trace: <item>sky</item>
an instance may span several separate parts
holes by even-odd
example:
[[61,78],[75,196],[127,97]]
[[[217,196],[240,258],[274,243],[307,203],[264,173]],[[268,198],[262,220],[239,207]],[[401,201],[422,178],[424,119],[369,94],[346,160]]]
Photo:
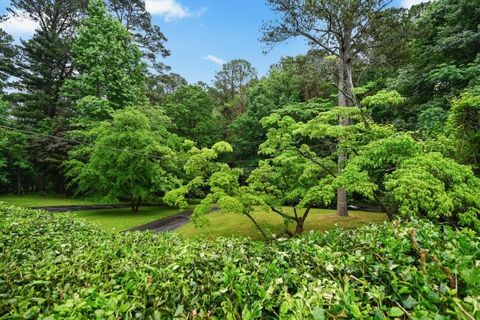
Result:
[[[234,59],[241,58],[250,61],[257,70],[259,75],[263,76],[268,72],[270,65],[276,63],[284,56],[292,56],[304,53],[308,50],[307,44],[301,39],[293,39],[276,46],[271,50],[259,41],[261,34],[260,30],[263,22],[274,19],[274,15],[265,4],[265,0],[146,0],[146,8],[151,13],[153,22],[159,26],[168,39],[165,45],[171,52],[171,56],[162,61],[172,68],[172,72],[179,73],[191,83],[201,81],[211,84],[216,72],[221,69],[222,64]],[[36,27],[35,23],[26,19],[20,21],[12,19],[0,23],[0,27],[17,38],[28,39],[34,32]],[[394,0],[392,5],[408,7],[426,0]],[[9,0],[0,0],[0,13],[4,13],[10,2]]]

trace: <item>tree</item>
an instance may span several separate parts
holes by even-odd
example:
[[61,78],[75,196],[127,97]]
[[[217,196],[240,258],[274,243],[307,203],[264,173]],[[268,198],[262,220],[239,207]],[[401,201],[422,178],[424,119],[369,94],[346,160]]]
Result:
[[138,212],[141,201],[147,199],[153,194],[173,189],[178,184],[178,179],[173,173],[176,169],[176,154],[168,145],[168,136],[160,136],[153,131],[146,116],[131,107],[114,112],[112,122],[104,122],[97,128],[92,129],[96,138],[88,160],[83,162],[75,158],[70,159],[66,164],[68,169],[67,175],[72,181],[72,185],[76,185],[80,193],[103,196],[109,199],[130,199],[132,212]]
[[16,75],[15,69],[14,58],[17,54],[17,48],[13,44],[13,37],[4,31],[5,30],[0,29],[0,93],[5,95],[5,90],[11,85],[9,77]]
[[107,3],[110,11],[126,28],[132,35],[134,40],[139,47],[143,49],[146,58],[151,61],[153,67],[155,66],[158,56],[165,57],[169,56],[170,52],[165,48],[164,43],[168,40],[161,31],[159,26],[152,24],[150,13],[146,9],[144,0],[108,0]]
[[[306,121],[310,120],[316,115],[312,114],[306,115],[310,109],[304,103],[318,98],[329,99],[332,92],[327,76],[328,72],[323,60],[313,55],[288,57],[281,60],[278,64],[271,66],[269,74],[251,85],[247,90],[248,99],[246,112],[237,117],[229,127],[231,134],[228,141],[232,143],[234,151],[233,160],[243,167],[253,167],[262,156],[257,154],[259,146],[265,139],[267,130],[260,125],[260,120],[274,112],[282,111],[282,115],[290,115],[297,120]],[[300,118],[296,116],[305,110],[305,115]],[[293,106],[288,110],[284,109],[288,106]],[[302,105],[294,105],[298,102]]]
[[150,75],[147,79],[147,88],[148,86],[147,94],[151,105],[160,105],[165,102],[167,96],[174,93],[179,87],[187,85],[189,83],[181,75],[174,73],[167,74],[162,74]]
[[181,136],[196,142],[202,147],[210,145],[221,138],[219,115],[214,110],[215,104],[212,98],[201,87],[194,85],[185,85],[179,87],[174,93],[167,97],[164,107],[167,116],[171,118],[176,127],[175,132]]
[[146,102],[146,66],[142,61],[142,53],[133,41],[132,37],[125,27],[116,19],[111,18],[102,0],[94,0],[89,3],[86,17],[81,23],[78,34],[73,46],[73,57],[78,73],[73,79],[69,79],[64,85],[63,92],[76,106],[81,115],[93,118],[97,120],[104,120],[109,118],[112,112],[130,106],[140,105]]
[[[67,129],[65,119],[71,115],[71,105],[59,94],[64,82],[73,74],[73,67],[71,59],[71,45],[74,35],[74,31],[80,18],[81,2],[73,0],[60,1],[56,0],[49,1],[39,0],[28,1],[24,0],[12,0],[8,9],[9,15],[18,16],[26,16],[38,25],[34,34],[29,40],[21,40],[17,48],[18,54],[13,60],[15,64],[15,77],[12,86],[16,90],[5,97],[12,102],[12,114],[16,120],[13,124],[20,128],[57,137],[62,137]],[[32,158],[37,186],[37,191],[63,191],[63,177],[57,167],[66,157],[70,144],[56,139],[45,139],[45,137],[33,136],[28,140],[30,153],[34,154]]]
[[220,105],[220,110],[225,120],[226,125],[230,124],[236,117],[246,111],[247,103],[246,88],[257,79],[257,71],[248,61],[241,59],[235,59],[223,65],[221,70],[215,74],[214,86],[216,90],[216,95]]
[[214,85],[219,92],[221,99],[225,102],[230,101],[253,81],[257,76],[257,72],[253,66],[248,61],[241,59],[236,59],[222,65],[222,69],[216,73]]
[[476,86],[463,92],[458,98],[454,99],[448,117],[447,125],[448,125],[447,133],[454,139],[457,153],[456,158],[463,163],[472,165],[477,172],[480,170],[480,86]]
[[25,177],[32,174],[30,158],[29,154],[28,141],[24,134],[11,129],[12,125],[12,121],[8,119],[9,115],[8,105],[1,97],[0,102],[0,192],[14,192],[19,195],[24,194],[23,182]]
[[[345,1],[311,0],[266,0],[272,10],[282,15],[280,20],[265,24],[263,28],[263,36],[262,40],[268,44],[273,44],[284,41],[292,37],[304,37],[312,47],[337,58],[338,80],[336,85],[338,89],[338,106],[344,107],[356,105],[353,77],[353,63],[361,54],[365,54],[374,47],[391,40],[377,37],[377,31],[372,26],[380,24],[379,20],[386,18],[382,11],[390,4],[392,0]],[[337,213],[341,216],[348,215],[346,191],[340,188],[337,195]],[[339,173],[346,162],[345,154],[340,153],[338,157]],[[343,125],[349,125],[349,119],[339,119]]]
[[390,214],[405,217],[417,215],[425,218],[447,222],[456,227],[461,226],[480,230],[480,179],[475,176],[470,167],[462,165],[438,152],[431,152],[423,145],[414,139],[408,134],[403,133],[373,141],[360,149],[357,156],[348,163],[339,182],[348,190],[357,185],[364,186],[358,192],[369,198],[373,198],[376,193]]
[[[210,149],[195,149],[185,168],[193,178],[186,184],[168,193],[164,199],[169,203],[175,205],[186,205],[186,196],[198,189],[205,189],[209,192],[194,212],[194,219],[200,220],[213,204],[218,204],[224,213],[232,212],[245,214],[267,238],[266,232],[256,223],[251,214],[256,207],[262,207],[266,210],[270,210],[282,217],[285,221],[285,233],[291,236],[301,234],[304,229],[304,225],[312,207],[327,206],[334,200],[338,186],[344,188],[341,177],[336,171],[336,152],[350,153],[373,140],[387,137],[392,134],[392,129],[364,122],[360,108],[354,107],[350,108],[336,107],[321,111],[326,106],[317,104],[318,116],[307,122],[296,121],[290,116],[282,116],[276,112],[262,119],[262,125],[268,129],[266,141],[260,145],[260,153],[265,157],[250,174],[243,185],[241,178],[242,170],[238,168],[232,168],[226,164],[218,161],[220,150],[232,151],[231,146],[223,142],[216,144]],[[358,183],[349,187],[349,191],[354,192],[365,189],[371,190],[371,183]],[[348,117],[351,121],[348,126],[338,124],[338,117]],[[293,207],[293,215],[283,209],[284,205]],[[293,232],[288,228],[291,223],[296,224]],[[323,148],[310,142],[321,141]],[[337,144],[339,149],[328,147]],[[335,144],[331,140],[339,140]]]
[[37,1],[13,0],[8,9],[12,15],[26,15],[40,26],[30,40],[22,40],[19,49],[21,54],[18,63],[19,71],[18,76],[20,80],[17,87],[21,93],[18,98],[19,104],[17,112],[23,121],[34,126],[45,118],[53,118],[59,115],[66,116],[68,106],[60,94],[60,90],[66,79],[71,77],[73,70],[71,58],[71,46],[75,30],[80,18],[81,2],[72,0],[62,1]]
[[389,87],[398,91],[409,100],[409,107],[402,113],[408,117],[403,128],[409,130],[419,130],[426,137],[431,138],[443,133],[439,128],[445,128],[451,104],[451,100],[459,96],[464,89],[480,84],[480,58],[478,54],[480,47],[479,41],[480,33],[477,22],[480,18],[480,13],[476,9],[480,4],[479,0],[441,0],[419,5],[411,8],[411,36],[407,45],[404,49],[409,52],[409,58],[386,83],[390,83]]

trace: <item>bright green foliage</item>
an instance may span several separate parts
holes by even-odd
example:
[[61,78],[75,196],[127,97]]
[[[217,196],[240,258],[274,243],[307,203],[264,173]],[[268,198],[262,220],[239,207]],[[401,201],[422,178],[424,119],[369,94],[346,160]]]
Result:
[[[301,234],[304,229],[304,224],[312,207],[329,205],[335,198],[336,191],[340,183],[337,174],[336,153],[338,149],[353,154],[351,149],[367,144],[372,140],[383,138],[391,134],[391,129],[368,123],[366,128],[360,109],[340,107],[321,112],[315,118],[307,123],[298,122],[289,116],[281,116],[275,113],[261,120],[261,124],[268,130],[267,139],[260,147],[259,153],[265,157],[250,174],[244,186],[240,182],[241,170],[231,169],[228,165],[217,162],[218,154],[215,150],[218,146],[211,149],[195,150],[185,168],[192,179],[188,184],[170,192],[165,198],[172,205],[186,205],[186,196],[195,188],[206,188],[210,191],[199,207],[195,210],[194,219],[198,220],[209,211],[210,207],[218,203],[222,211],[244,214],[252,220],[264,235],[265,234],[251,216],[256,205],[269,211],[271,210],[285,219],[285,232],[291,222],[295,224],[295,234]],[[371,182],[365,185],[356,183],[350,187],[352,192],[372,189]],[[349,118],[352,124],[348,126],[338,125],[338,117]],[[324,142],[326,147],[319,150],[318,146],[310,147],[307,142]],[[287,213],[281,208],[285,206],[295,206],[294,215]],[[319,104],[317,110],[325,106]]]
[[129,106],[142,105],[146,100],[145,94],[146,84],[146,66],[142,61],[143,54],[134,42],[131,35],[120,21],[110,16],[102,0],[94,0],[89,3],[87,15],[82,22],[73,46],[74,65],[78,68],[78,76],[66,82],[63,89],[66,96],[78,104],[79,114],[88,117],[93,117],[97,120],[102,120],[110,118],[112,111]]
[[357,192],[369,198],[379,200],[386,210],[390,209],[392,214],[396,212],[403,216],[409,216],[415,214],[437,220],[446,221],[454,225],[468,226],[480,231],[480,179],[475,176],[470,167],[461,165],[437,152],[425,152],[423,146],[409,135],[405,134],[400,134],[374,141],[362,148],[358,155],[349,161],[342,175],[336,180],[348,190]]
[[448,123],[449,126],[448,131],[450,131],[454,139],[457,146],[457,157],[465,163],[472,164],[476,170],[480,170],[480,86],[475,87],[466,91],[458,98],[452,102],[452,107],[449,114]]
[[313,233],[293,240],[268,243],[253,242],[249,240],[219,239],[215,241],[187,240],[175,234],[131,233],[109,233],[67,216],[27,210],[0,205],[0,295],[0,317],[17,318],[67,318],[84,319],[107,318],[175,318],[262,319],[317,319],[340,318],[353,319],[407,317],[418,319],[446,319],[458,315],[471,320],[479,317],[480,273],[477,265],[480,252],[480,240],[469,232],[440,228],[426,221],[398,222],[367,226],[354,231],[336,230],[324,233]]
[[196,194],[201,193],[202,189],[208,188],[210,192],[195,209],[192,218],[199,225],[205,222],[204,215],[209,212],[212,206],[219,202],[222,208],[224,205],[231,206],[225,201],[230,198],[234,204],[238,203],[231,197],[240,193],[240,187],[238,181],[241,171],[237,169],[232,169],[227,165],[217,160],[223,154],[233,152],[232,148],[227,142],[218,142],[210,148],[204,148],[200,149],[193,147],[189,153],[189,157],[184,167],[187,177],[192,178],[188,183],[168,192],[163,199],[165,203],[179,207],[188,207],[187,197],[192,194]]
[[88,162],[83,162],[74,158],[67,163],[68,175],[77,186],[80,192],[104,196],[108,198],[117,199],[121,197],[130,199],[132,203],[132,210],[137,211],[141,200],[147,199],[152,193],[169,190],[177,184],[177,177],[171,173],[176,170],[175,153],[165,140],[169,137],[161,137],[153,132],[147,118],[138,111],[128,108],[123,111],[118,111],[114,114],[112,122],[103,122],[99,128],[93,129],[96,139],[94,144],[91,148]]
[[449,221],[454,224],[458,223],[462,226],[469,226],[480,232],[480,179],[475,176],[469,167],[461,165],[450,159],[444,157],[439,153],[427,153],[409,159],[400,164],[398,168],[385,182],[386,189],[397,206],[400,214],[406,216],[413,213],[430,218]]
[[362,100],[361,104],[371,108],[380,107],[390,107],[401,104],[405,102],[405,98],[403,97],[396,91],[381,90],[374,95],[368,96]]
[[166,115],[170,117],[175,125],[175,132],[181,136],[196,142],[202,147],[210,145],[221,139],[222,135],[221,131],[219,114],[214,111],[214,101],[200,86],[192,85],[186,85],[178,87],[173,94],[167,97],[164,107]]
[[[375,140],[361,148],[356,156],[351,159],[346,166],[341,177],[339,179],[344,187],[348,190],[355,189],[361,194],[373,200],[373,192],[378,190],[383,191],[383,183],[387,175],[393,171],[404,161],[420,154],[420,146],[409,134],[397,134],[379,140]],[[357,185],[362,185],[367,188],[356,188]]]

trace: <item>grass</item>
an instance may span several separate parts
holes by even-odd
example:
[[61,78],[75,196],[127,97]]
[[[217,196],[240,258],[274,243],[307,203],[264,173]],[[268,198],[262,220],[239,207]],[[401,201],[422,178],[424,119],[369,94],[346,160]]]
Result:
[[59,195],[49,195],[31,194],[19,196],[15,195],[0,195],[0,200],[9,204],[21,207],[29,207],[52,206],[82,205],[88,205],[99,204],[99,200],[93,200],[73,198],[69,198],[65,196]]
[[70,214],[74,215],[89,222],[96,224],[105,230],[114,231],[121,231],[148,223],[159,219],[164,218],[183,211],[176,208],[162,206],[160,207],[140,207],[140,211],[136,213],[131,212],[130,208],[114,209],[91,210],[70,212]]
[[[250,220],[246,216],[239,214],[229,214],[217,212],[212,212],[207,217],[209,225],[197,228],[191,222],[177,229],[175,231],[188,237],[194,237],[198,236],[212,239],[218,237],[249,237],[253,239],[262,239],[262,235]],[[382,213],[358,211],[353,211],[349,212],[349,217],[341,217],[337,216],[335,210],[317,209],[312,209],[310,214],[305,223],[305,233],[310,230],[325,231],[338,227],[349,229],[353,229],[371,223],[382,222],[386,219],[386,215]],[[262,228],[267,229],[270,233],[278,234],[283,230],[284,226],[283,219],[273,212],[267,212],[257,211],[252,215]],[[295,229],[292,223],[290,230]]]

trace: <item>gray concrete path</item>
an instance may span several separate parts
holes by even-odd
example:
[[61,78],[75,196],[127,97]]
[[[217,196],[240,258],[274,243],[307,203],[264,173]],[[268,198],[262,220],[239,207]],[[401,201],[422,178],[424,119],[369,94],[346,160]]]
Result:
[[[132,228],[126,231],[144,231],[148,230],[156,232],[162,232],[171,231],[176,229],[184,225],[190,221],[189,218],[193,214],[193,210],[187,210],[189,211],[184,211],[174,215],[157,220],[143,225]],[[211,209],[211,212],[220,210],[217,206]]]

